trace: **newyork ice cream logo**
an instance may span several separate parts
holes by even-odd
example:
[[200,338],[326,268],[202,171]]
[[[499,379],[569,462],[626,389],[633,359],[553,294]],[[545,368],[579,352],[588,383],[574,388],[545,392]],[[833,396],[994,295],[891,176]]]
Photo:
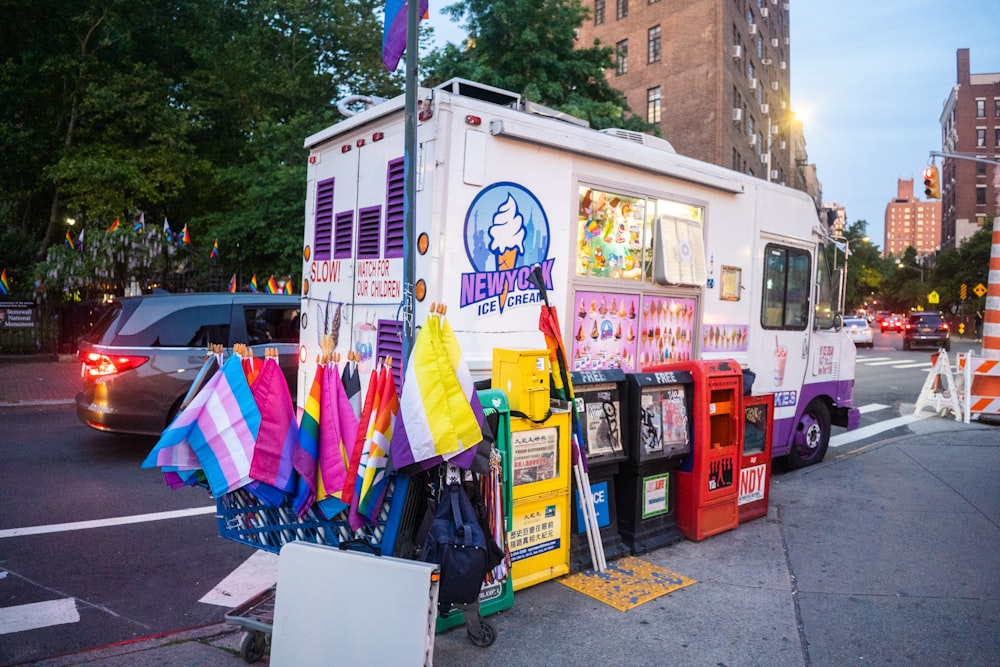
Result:
[[461,307],[475,305],[478,316],[496,312],[503,313],[506,308],[538,302],[540,298],[537,288],[528,280],[535,265],[541,266],[547,290],[552,288],[551,271],[554,260],[548,257],[550,230],[544,209],[535,195],[518,184],[510,182],[499,182],[486,187],[475,197],[466,214],[465,227],[465,250],[475,271],[462,274]]

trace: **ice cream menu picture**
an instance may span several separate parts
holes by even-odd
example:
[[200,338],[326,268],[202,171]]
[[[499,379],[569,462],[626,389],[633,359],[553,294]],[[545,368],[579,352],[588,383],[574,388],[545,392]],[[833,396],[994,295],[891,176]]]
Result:
[[643,368],[673,361],[689,361],[693,354],[693,329],[695,318],[696,300],[689,298],[657,297],[644,296],[639,324],[638,349],[639,367]]
[[613,294],[579,291],[575,295],[575,304],[573,324],[572,371],[587,370],[621,369],[626,372],[634,372],[636,368],[636,351],[639,332],[637,314],[640,298],[636,295]]

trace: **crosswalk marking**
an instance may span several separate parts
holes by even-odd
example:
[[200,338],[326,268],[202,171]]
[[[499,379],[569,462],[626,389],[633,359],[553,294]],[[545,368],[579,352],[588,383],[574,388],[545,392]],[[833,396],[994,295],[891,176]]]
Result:
[[858,407],[860,414],[865,414],[870,412],[874,412],[891,407],[891,406],[884,404],[877,403],[873,403]]
[[0,608],[0,635],[30,630],[68,623],[75,623],[81,621],[74,598],[66,598],[54,600]]
[[897,427],[905,425],[934,415],[928,412],[915,415],[906,415],[887,420],[885,420],[831,437],[829,441],[829,447],[833,448],[842,446],[870,437],[874,436]]
[[902,363],[898,360],[890,360],[886,361],[866,361],[864,365],[873,366],[884,366],[897,364]]

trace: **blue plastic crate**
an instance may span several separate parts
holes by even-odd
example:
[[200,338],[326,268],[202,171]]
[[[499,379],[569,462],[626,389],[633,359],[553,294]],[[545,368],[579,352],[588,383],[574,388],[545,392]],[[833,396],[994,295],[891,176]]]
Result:
[[301,541],[338,547],[369,551],[378,554],[392,555],[409,486],[408,479],[397,476],[391,480],[375,525],[366,525],[356,532],[350,529],[346,510],[328,520],[314,504],[302,518],[297,517],[290,497],[279,507],[268,506],[243,488],[216,498],[218,528],[221,537],[277,554],[283,545],[293,541]]

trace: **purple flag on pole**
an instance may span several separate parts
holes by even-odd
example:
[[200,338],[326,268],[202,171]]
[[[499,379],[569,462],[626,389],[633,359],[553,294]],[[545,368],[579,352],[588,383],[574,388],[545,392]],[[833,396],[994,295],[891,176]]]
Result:
[[[396,71],[400,59],[406,47],[407,17],[407,0],[387,0],[385,10],[383,37],[383,63],[389,71]],[[429,4],[428,0],[420,0],[419,16],[423,19],[427,14]]]
[[294,451],[298,443],[298,428],[287,382],[276,360],[267,358],[252,388],[254,399],[261,413],[261,423],[254,447],[250,473],[252,479],[274,488],[276,493],[254,487],[252,491],[264,501],[276,506],[280,504],[285,494],[294,491],[296,486],[296,474],[293,464]]

